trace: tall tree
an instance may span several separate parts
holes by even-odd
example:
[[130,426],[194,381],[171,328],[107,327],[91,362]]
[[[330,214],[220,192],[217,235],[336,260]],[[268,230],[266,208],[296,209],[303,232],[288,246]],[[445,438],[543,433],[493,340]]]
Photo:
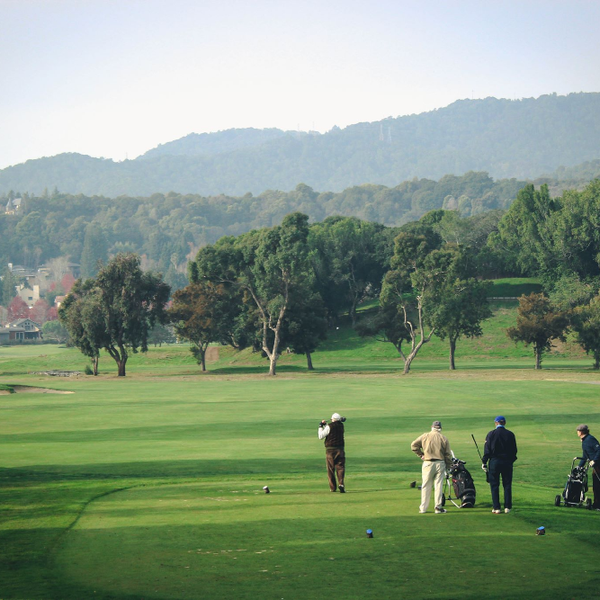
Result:
[[455,278],[452,272],[435,291],[435,297],[426,316],[428,323],[436,330],[436,334],[441,340],[449,339],[449,370],[455,370],[455,354],[457,341],[462,337],[478,337],[482,335],[482,321],[491,317],[492,313],[487,298],[487,293],[491,285],[489,282],[483,282],[472,279],[465,279]]
[[[168,300],[170,290],[160,275],[141,271],[139,256],[131,254],[118,254],[105,266],[101,268],[96,278],[87,280],[72,291],[72,295],[86,297],[80,310],[84,324],[91,319],[102,319],[105,333],[101,341],[101,345],[117,363],[119,376],[126,376],[126,365],[130,352],[136,353],[140,348],[143,353],[147,350],[149,332],[155,322],[164,322],[166,318],[165,306]],[[68,314],[63,310],[61,318],[68,328]]]
[[575,333],[578,344],[584,349],[587,354],[591,354],[594,359],[594,363],[593,368],[596,370],[600,369],[600,295],[596,295],[588,304],[578,306],[572,311],[570,321],[571,327]]
[[297,295],[293,297],[286,315],[282,335],[282,344],[289,348],[294,354],[302,354],[306,356],[308,370],[314,370],[312,359],[312,355],[318,347],[321,341],[325,340],[327,336],[328,321],[326,308],[319,294],[308,290],[305,294]]
[[[359,303],[368,297],[377,297],[381,287],[381,282],[391,256],[385,256],[386,243],[381,234],[384,229],[382,225],[368,222],[352,217],[329,217],[322,223],[312,226],[310,238],[312,260],[317,274],[317,281],[321,282],[319,289],[330,313],[335,316],[341,306],[347,310],[353,325],[356,325],[356,311]],[[392,251],[390,243],[389,255]]]
[[108,244],[101,227],[96,223],[91,223],[86,227],[80,264],[81,274],[83,278],[95,277],[98,272],[100,265],[106,261],[108,256]]
[[435,300],[437,291],[451,269],[456,252],[435,249],[438,242],[431,236],[416,232],[401,232],[395,239],[394,255],[391,262],[391,268],[385,276],[380,299],[381,306],[395,306],[408,334],[411,346],[408,354],[401,353],[404,363],[404,373],[408,375],[413,361],[424,344],[430,341],[435,331],[435,325],[426,333],[426,311],[430,310]]
[[280,226],[251,232],[236,238],[222,238],[213,246],[207,246],[199,251],[194,268],[190,270],[192,282],[197,278],[220,283],[229,283],[247,292],[257,306],[261,326],[261,348],[270,361],[269,375],[275,375],[280,349],[282,326],[292,296],[305,292],[310,274],[308,259],[308,217],[300,213],[293,213],[286,216]]
[[[98,289],[94,287],[93,279],[84,280],[78,280],[61,305],[59,312],[60,323],[68,333],[70,343],[79,349],[85,356],[89,357],[92,363],[92,373],[98,376],[100,349],[111,343],[106,326],[102,303],[101,295]],[[53,333],[61,333],[57,323],[52,329]]]
[[0,288],[0,304],[7,307],[15,296],[16,294],[16,287],[19,282],[7,265],[3,270],[2,279],[2,284]]
[[533,293],[528,296],[524,295],[519,298],[519,305],[516,326],[508,328],[507,334],[514,342],[522,342],[527,346],[531,344],[534,350],[535,360],[535,369],[541,369],[542,358],[544,353],[550,350],[552,346],[552,341],[556,339],[564,341],[566,330],[568,326],[568,319],[566,313],[555,308],[546,295]]

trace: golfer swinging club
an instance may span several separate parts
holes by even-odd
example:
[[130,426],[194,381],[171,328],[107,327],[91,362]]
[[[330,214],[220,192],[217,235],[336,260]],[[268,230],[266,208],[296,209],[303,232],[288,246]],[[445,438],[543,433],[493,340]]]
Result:
[[331,422],[329,425],[326,420],[322,420],[319,425],[318,434],[318,438],[325,441],[327,472],[330,490],[336,492],[336,474],[337,476],[337,485],[340,493],[345,493],[344,481],[345,471],[344,428],[343,423],[346,419],[337,413],[334,413],[331,418]]

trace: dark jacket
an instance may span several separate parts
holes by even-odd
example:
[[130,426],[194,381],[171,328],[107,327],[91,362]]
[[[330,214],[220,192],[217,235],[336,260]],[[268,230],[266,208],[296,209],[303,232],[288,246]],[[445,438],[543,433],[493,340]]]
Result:
[[334,421],[329,424],[330,431],[325,440],[325,448],[344,448],[344,425],[339,421]]
[[596,438],[589,434],[582,438],[582,451],[583,457],[578,466],[583,466],[587,460],[593,461],[597,462],[600,461],[600,444]]
[[503,426],[499,426],[489,432],[485,441],[484,452],[482,460],[485,465],[489,459],[499,459],[514,463],[517,459],[517,447],[515,435]]

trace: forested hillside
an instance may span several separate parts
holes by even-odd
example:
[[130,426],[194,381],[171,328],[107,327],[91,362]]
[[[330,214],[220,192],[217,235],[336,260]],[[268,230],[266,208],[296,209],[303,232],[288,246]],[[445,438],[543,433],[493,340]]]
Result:
[[446,174],[459,175],[469,171],[485,171],[495,178],[531,178],[600,158],[600,93],[579,93],[566,96],[549,95],[534,99],[512,100],[489,98],[482,100],[460,100],[445,108],[426,113],[357,124],[342,129],[334,128],[326,134],[302,134],[275,130],[234,130],[214,134],[192,135],[158,147],[135,160],[120,162],[69,154],[29,161],[0,171],[0,194],[11,190],[36,194],[57,188],[63,192],[110,196],[127,195],[136,196],[171,192],[216,195],[260,194],[271,189],[290,191],[302,182],[318,190],[337,192],[352,186],[372,183],[392,187],[412,178],[438,179]]
[[[187,258],[203,245],[214,242],[224,235],[238,235],[253,229],[280,224],[286,214],[297,211],[303,212],[316,222],[333,215],[350,216],[391,226],[398,226],[418,219],[432,209],[457,209],[463,217],[478,216],[490,211],[508,208],[525,182],[514,180],[495,181],[485,173],[472,172],[459,177],[448,175],[437,181],[425,179],[407,181],[394,188],[377,185],[354,186],[340,193],[318,192],[301,183],[292,192],[268,191],[258,196],[247,194],[241,197],[168,194],[154,194],[148,197],[121,197],[114,199],[101,196],[70,195],[57,192],[35,196],[24,194],[17,214],[0,214],[0,264],[15,263],[34,268],[55,257],[62,256],[75,263],[84,263],[86,240],[101,238],[105,256],[121,251],[131,251],[147,257],[149,264],[167,274],[169,283],[177,287],[180,282],[177,274],[185,273]],[[4,207],[15,193],[0,198],[0,207]]]

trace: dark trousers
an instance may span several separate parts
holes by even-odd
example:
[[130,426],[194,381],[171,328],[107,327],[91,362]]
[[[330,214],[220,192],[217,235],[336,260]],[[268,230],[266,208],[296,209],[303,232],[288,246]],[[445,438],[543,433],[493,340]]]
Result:
[[591,474],[593,481],[592,485],[594,498],[593,505],[593,509],[600,509],[600,465],[595,464],[591,472]]
[[491,492],[493,509],[497,510],[501,509],[499,487],[500,489],[500,478],[502,478],[502,484],[504,492],[504,504],[505,508],[512,509],[512,489],[513,463],[502,459],[492,458],[489,462],[489,469],[488,476]]
[[340,486],[344,486],[345,464],[345,453],[343,448],[326,448],[326,457],[327,471],[330,489],[332,491],[336,491],[336,474],[337,476],[337,481]]

